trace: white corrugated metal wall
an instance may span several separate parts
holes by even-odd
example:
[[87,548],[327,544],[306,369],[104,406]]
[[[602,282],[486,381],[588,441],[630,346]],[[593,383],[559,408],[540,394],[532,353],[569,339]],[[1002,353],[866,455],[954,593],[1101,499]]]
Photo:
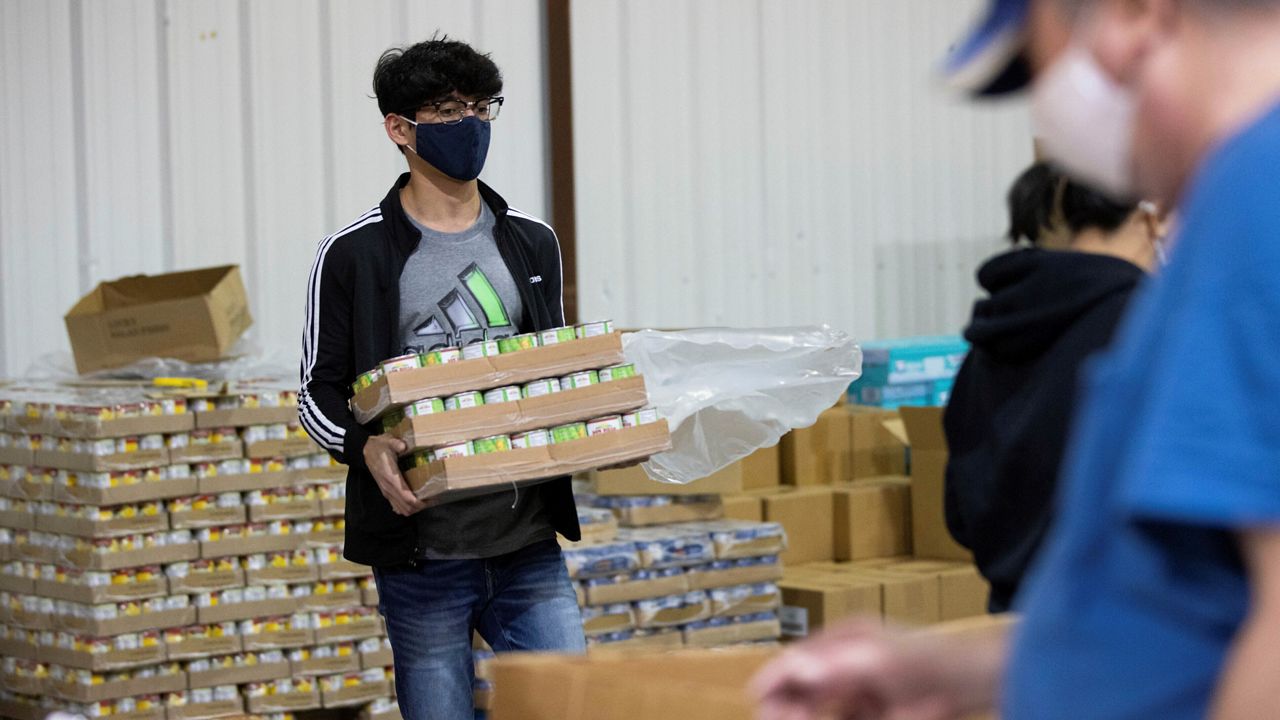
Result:
[[507,103],[494,135],[491,160],[485,174],[516,206],[544,217],[548,212],[543,14],[540,0],[18,0],[0,0],[0,376],[21,374],[42,354],[67,348],[61,317],[80,295],[105,278],[235,262],[243,264],[256,321],[255,340],[263,346],[293,353],[299,342],[306,272],[319,237],[380,200],[403,164],[385,138],[370,88],[372,67],[381,50],[443,31],[490,51],[505,73]]
[[978,262],[1001,246],[1004,190],[1033,154],[1026,108],[1016,105],[975,109],[938,85],[937,62],[981,5],[972,0],[578,0],[572,5],[573,72],[580,306],[583,316],[613,317],[625,326],[776,325],[825,322],[863,338],[954,331],[962,326],[976,291],[971,277]]

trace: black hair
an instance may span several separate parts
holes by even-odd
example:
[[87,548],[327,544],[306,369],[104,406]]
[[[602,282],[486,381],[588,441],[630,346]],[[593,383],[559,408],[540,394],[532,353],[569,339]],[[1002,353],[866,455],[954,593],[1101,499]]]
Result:
[[373,76],[373,88],[381,115],[396,114],[411,116],[423,105],[443,99],[452,93],[475,98],[495,96],[501,93],[504,84],[501,73],[488,54],[482,54],[467,44],[439,34],[411,46],[387,49],[378,59]]
[[1038,162],[1022,173],[1010,189],[1007,197],[1010,225],[1007,238],[1015,244],[1025,240],[1034,245],[1040,242],[1045,234],[1059,227],[1074,236],[1088,229],[1097,229],[1108,233],[1119,229],[1137,210],[1137,203],[1121,203],[1096,190],[1073,180],[1047,162]]

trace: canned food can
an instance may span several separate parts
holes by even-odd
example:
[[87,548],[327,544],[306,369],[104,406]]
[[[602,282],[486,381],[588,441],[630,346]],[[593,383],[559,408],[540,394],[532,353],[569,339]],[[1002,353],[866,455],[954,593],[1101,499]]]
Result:
[[635,377],[637,374],[634,364],[624,364],[603,369],[598,372],[599,382],[607,382]]
[[655,408],[645,408],[634,412],[623,415],[622,418],[624,427],[629,428],[656,422],[660,419],[660,415]]
[[576,339],[575,327],[567,326],[543,331],[538,334],[540,345],[545,346],[571,341]]
[[524,398],[533,398],[560,392],[562,388],[559,379],[548,379],[540,380],[529,383],[524,386],[522,392]]
[[593,436],[623,429],[624,428],[622,417],[618,415],[613,415],[600,418],[587,422],[588,435]]
[[552,444],[558,444],[588,437],[588,435],[586,423],[578,422],[557,426],[551,430]]
[[434,459],[439,460],[456,457],[465,457],[474,455],[474,447],[471,441],[461,443],[437,448],[433,451]]
[[512,449],[511,441],[509,437],[505,435],[499,435],[475,440],[473,443],[475,455],[489,454],[508,451]]
[[521,399],[521,388],[514,386],[493,389],[485,392],[483,396],[484,404],[494,404],[517,401]]
[[563,390],[579,389],[600,383],[600,378],[596,371],[592,370],[575,373],[561,379],[560,384]]
[[464,346],[461,350],[462,358],[468,360],[496,356],[500,354],[499,345],[497,341],[480,341]]
[[445,411],[445,404],[443,400],[438,398],[429,398],[416,401],[407,405],[403,409],[404,416],[414,417],[440,413]]
[[400,411],[393,411],[382,418],[381,423],[384,432],[388,432],[395,428],[404,419],[404,413]]
[[538,347],[538,336],[532,333],[528,333],[501,339],[498,341],[499,349],[502,354],[517,352]]
[[581,339],[605,335],[612,333],[614,329],[612,321],[606,320],[585,323],[576,327],[576,332],[577,338]]
[[477,391],[471,391],[452,396],[446,399],[444,405],[446,411],[453,411],[477,407],[484,405],[485,401],[483,395]]
[[416,354],[408,354],[385,360],[380,364],[380,368],[383,373],[387,373],[422,367],[422,362],[420,356]]
[[537,429],[511,436],[511,445],[513,449],[523,449],[547,446],[551,444],[551,436],[548,430],[544,429]]
[[422,451],[415,452],[412,457],[412,463],[413,467],[423,467],[428,465],[436,459],[435,454],[429,450],[420,450]]
[[459,361],[462,359],[462,354],[460,349],[456,347],[446,347],[428,353],[423,355],[423,366],[441,365]]

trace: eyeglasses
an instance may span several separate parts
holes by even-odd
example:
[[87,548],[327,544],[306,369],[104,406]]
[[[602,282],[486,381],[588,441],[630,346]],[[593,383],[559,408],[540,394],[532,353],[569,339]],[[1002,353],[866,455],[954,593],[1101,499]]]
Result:
[[468,109],[473,110],[477,119],[486,122],[491,122],[499,116],[505,97],[497,96],[470,102],[466,102],[452,98],[440,101],[425,104],[419,109],[433,108],[443,124],[456,124],[462,121]]

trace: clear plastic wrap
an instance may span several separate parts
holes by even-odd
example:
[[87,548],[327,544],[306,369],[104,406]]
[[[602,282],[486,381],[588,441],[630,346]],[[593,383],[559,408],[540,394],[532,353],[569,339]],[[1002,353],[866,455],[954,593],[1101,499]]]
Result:
[[649,330],[623,335],[624,352],[645,379],[651,402],[669,422],[674,448],[651,458],[643,467],[650,476],[664,482],[685,484],[709,475],[761,448],[775,444],[788,431],[813,424],[821,412],[834,404],[861,372],[861,351],[848,335],[825,326],[769,329],[706,328],[675,332]]

